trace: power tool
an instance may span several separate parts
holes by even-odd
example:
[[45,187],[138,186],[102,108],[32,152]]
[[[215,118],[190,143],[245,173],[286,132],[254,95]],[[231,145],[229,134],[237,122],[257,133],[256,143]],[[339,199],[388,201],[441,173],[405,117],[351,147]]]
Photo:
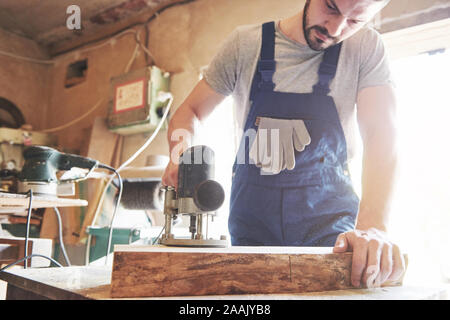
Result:
[[[163,188],[165,192],[164,206],[165,224],[164,228],[165,232],[159,241],[161,245],[176,246],[221,247],[226,247],[228,244],[226,237],[222,236],[218,239],[208,238],[208,230],[207,230],[209,219],[213,219],[216,214],[216,210],[220,208],[224,201],[225,195],[223,188],[219,183],[213,180],[214,176],[214,151],[208,147],[200,145],[192,147],[183,152],[180,157],[178,173],[178,186],[177,190],[173,187],[168,186]],[[190,225],[189,230],[191,234],[191,238],[176,238],[172,231],[173,221],[178,218],[178,215],[186,215],[190,216]]]
[[[18,193],[26,193],[31,189],[33,193],[52,196],[56,196],[60,195],[61,186],[83,179],[94,169],[98,166],[99,162],[96,160],[72,154],[63,153],[49,147],[43,146],[31,146],[24,149],[23,154],[24,160],[24,164],[17,176],[18,180]],[[69,171],[74,168],[88,169],[89,173],[76,173],[66,174],[59,178],[57,176],[57,171]]]

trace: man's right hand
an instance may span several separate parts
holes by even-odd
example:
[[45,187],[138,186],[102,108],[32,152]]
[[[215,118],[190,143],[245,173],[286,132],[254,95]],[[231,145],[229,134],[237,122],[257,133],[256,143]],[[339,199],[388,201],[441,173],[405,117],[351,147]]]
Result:
[[174,163],[173,161],[170,161],[166,168],[164,173],[162,177],[162,184],[165,186],[171,186],[177,189],[178,177],[178,169],[179,165]]

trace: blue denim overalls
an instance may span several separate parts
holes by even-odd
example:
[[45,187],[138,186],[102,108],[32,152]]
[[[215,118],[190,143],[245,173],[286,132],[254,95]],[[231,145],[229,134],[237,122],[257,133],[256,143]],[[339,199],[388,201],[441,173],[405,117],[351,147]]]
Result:
[[[275,22],[263,23],[262,45],[260,58],[252,85],[250,98],[252,102],[246,123],[238,154],[244,155],[245,161],[238,161],[238,155],[234,163],[230,203],[229,229],[232,246],[333,246],[338,234],[354,228],[359,206],[359,198],[354,192],[347,164],[347,148],[344,134],[333,98],[328,96],[330,83],[335,76],[341,47],[341,43],[326,49],[319,70],[319,81],[313,88],[313,93],[287,93],[274,91],[275,86],[272,79],[276,64],[274,59],[275,47]],[[293,170],[284,170],[275,175],[262,175],[259,168],[249,161],[248,154],[254,138],[245,132],[256,132],[257,128],[255,123],[257,117],[265,117],[285,119],[303,119],[311,138],[311,143],[301,152],[295,151],[296,164]]]

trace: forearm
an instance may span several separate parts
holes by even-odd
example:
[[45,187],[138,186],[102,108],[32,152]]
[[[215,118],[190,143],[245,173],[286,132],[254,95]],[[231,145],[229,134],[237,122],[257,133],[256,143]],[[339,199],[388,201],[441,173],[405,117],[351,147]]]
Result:
[[174,156],[178,156],[184,151],[192,145],[193,137],[195,133],[195,128],[199,120],[198,119],[194,111],[186,104],[182,104],[177,110],[170,120],[168,128],[167,137],[169,145],[170,154]]
[[169,124],[168,133],[168,139],[171,156],[178,156],[189,147],[192,145],[195,133],[195,129],[199,123],[204,120],[225,97],[222,95],[217,93],[209,86],[205,80],[201,80],[196,86],[191,93],[173,115]]
[[390,210],[396,178],[397,163],[398,159],[395,141],[395,134],[392,130],[390,135],[386,134],[375,137],[368,143],[363,156],[362,189],[362,195],[356,228],[363,230],[374,228],[387,232],[388,217]]
[[396,179],[396,175],[398,158],[397,151],[397,136],[396,103],[395,92],[391,86],[381,86],[379,87],[367,88],[360,92],[358,99],[358,118],[364,149],[363,160],[362,183],[362,195],[356,228],[363,230],[374,228],[387,232],[388,217],[391,205]]

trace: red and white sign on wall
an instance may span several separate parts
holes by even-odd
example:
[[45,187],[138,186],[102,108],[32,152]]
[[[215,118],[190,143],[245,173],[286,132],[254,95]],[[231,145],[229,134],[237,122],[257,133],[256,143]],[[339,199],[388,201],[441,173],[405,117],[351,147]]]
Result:
[[144,107],[145,103],[145,77],[137,80],[116,86],[115,89],[115,94],[114,113],[119,113],[127,111]]

